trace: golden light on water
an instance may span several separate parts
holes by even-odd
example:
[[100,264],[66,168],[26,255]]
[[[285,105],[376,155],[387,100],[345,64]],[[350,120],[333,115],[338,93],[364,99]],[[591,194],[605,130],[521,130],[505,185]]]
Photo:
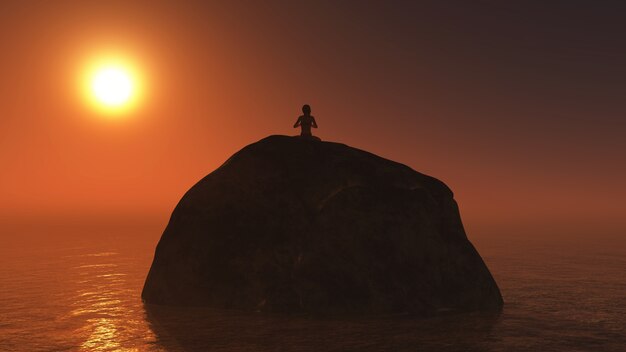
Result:
[[112,117],[116,117],[123,116],[139,107],[144,94],[144,87],[143,76],[137,66],[133,61],[126,58],[116,56],[97,59],[88,64],[81,75],[81,91],[91,109],[94,109],[102,115]]

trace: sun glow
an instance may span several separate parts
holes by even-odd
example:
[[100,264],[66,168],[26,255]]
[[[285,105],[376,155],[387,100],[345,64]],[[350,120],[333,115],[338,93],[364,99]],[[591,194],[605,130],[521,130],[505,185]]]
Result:
[[108,58],[106,59],[96,60],[90,64],[82,74],[81,83],[83,93],[86,97],[91,107],[108,116],[119,116],[129,112],[137,108],[142,97],[143,93],[141,76],[135,66],[128,60],[117,58]]
[[93,79],[92,86],[93,93],[98,101],[107,106],[119,106],[128,102],[133,92],[133,84],[128,73],[124,69],[115,67],[108,67],[100,70],[96,73]]

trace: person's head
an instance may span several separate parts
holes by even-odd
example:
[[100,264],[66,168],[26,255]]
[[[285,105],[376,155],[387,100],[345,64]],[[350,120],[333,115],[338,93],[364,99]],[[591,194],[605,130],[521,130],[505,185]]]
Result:
[[309,105],[308,104],[304,104],[306,105],[303,105],[302,110],[305,115],[310,115],[311,111],[311,109]]

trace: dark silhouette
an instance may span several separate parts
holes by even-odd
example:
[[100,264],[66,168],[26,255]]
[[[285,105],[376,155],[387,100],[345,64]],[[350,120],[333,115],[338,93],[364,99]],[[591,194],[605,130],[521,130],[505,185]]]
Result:
[[301,137],[306,138],[312,138],[311,127],[318,128],[315,119],[311,114],[311,109],[309,105],[305,104],[302,109],[304,115],[299,116],[295,124],[294,123],[294,128],[301,127]]
[[315,315],[413,313],[419,317],[461,311],[498,311],[503,303],[499,289],[483,260],[467,238],[452,191],[441,181],[412,170],[406,166],[339,143],[313,141],[300,137],[270,136],[239,151],[218,169],[200,181],[188,191],[176,207],[157,247],[153,263],[145,283],[142,296],[146,303],[176,306],[190,306]]

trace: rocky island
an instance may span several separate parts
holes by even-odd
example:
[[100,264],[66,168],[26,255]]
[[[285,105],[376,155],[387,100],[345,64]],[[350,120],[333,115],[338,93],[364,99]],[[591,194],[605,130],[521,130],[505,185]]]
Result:
[[499,289],[484,262],[465,234],[456,202],[450,189],[441,181],[413,170],[407,166],[343,144],[285,136],[271,136],[245,147],[191,188],[177,205],[159,242],[142,294],[144,301],[151,304],[197,306],[257,311],[315,314],[387,314],[404,313],[426,316],[452,312],[501,309],[503,302]]

